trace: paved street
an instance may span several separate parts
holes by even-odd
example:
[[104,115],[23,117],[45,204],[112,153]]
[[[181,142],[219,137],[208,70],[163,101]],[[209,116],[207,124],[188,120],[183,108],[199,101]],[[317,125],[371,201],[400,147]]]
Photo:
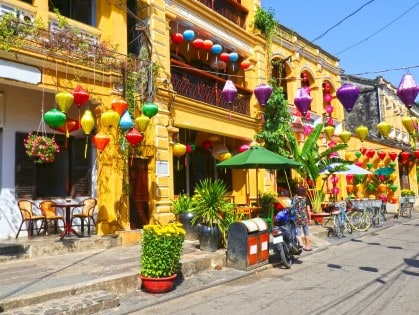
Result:
[[138,314],[281,314],[417,314],[419,303],[417,296],[419,289],[419,241],[419,219],[414,219],[351,241],[303,257],[289,270],[278,268],[271,268],[241,279],[181,297],[141,310]]

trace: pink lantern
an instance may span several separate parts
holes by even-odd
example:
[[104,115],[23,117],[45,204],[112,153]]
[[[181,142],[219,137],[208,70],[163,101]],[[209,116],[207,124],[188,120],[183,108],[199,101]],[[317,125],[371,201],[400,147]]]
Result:
[[303,129],[304,135],[308,135],[311,134],[312,130],[313,132],[313,127],[310,125],[304,125]]
[[202,146],[204,149],[210,149],[212,146],[212,142],[208,140],[204,140],[206,141],[203,141]]
[[326,103],[330,103],[332,100],[332,95],[330,93],[326,93],[328,94],[325,94],[323,98]]
[[337,195],[339,194],[340,190],[338,187],[333,187],[332,190],[332,194]]
[[271,95],[273,90],[272,87],[266,84],[262,83],[255,87],[254,92],[255,95],[260,105],[264,106]]
[[294,103],[295,105],[301,113],[305,116],[310,108],[311,102],[312,102],[312,98],[309,94],[305,88],[299,88],[297,91],[296,96],[294,99]]
[[407,108],[411,108],[414,103],[414,101],[417,96],[419,92],[419,87],[416,83],[412,75],[410,74],[404,74],[397,90],[397,95]]
[[330,179],[333,185],[336,185],[339,181],[338,177],[336,175],[332,175]]
[[248,144],[244,144],[240,146],[238,150],[240,153],[247,151],[250,147],[250,145]]
[[192,152],[192,146],[189,144],[184,145],[186,146],[186,152],[187,154]]
[[359,95],[360,90],[358,86],[348,83],[346,83],[338,89],[336,95],[339,100],[342,104],[348,113],[352,110],[356,102]]

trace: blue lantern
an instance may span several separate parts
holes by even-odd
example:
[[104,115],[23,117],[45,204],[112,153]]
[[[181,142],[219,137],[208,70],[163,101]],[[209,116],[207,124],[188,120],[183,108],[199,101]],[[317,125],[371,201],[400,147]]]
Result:
[[185,30],[183,33],[183,35],[184,39],[188,41],[187,51],[189,51],[189,46],[190,42],[194,39],[195,35],[194,31],[190,30]]
[[235,71],[235,61],[239,60],[238,59],[238,54],[234,52],[233,52],[231,53],[230,54],[230,60],[232,63],[232,70]]

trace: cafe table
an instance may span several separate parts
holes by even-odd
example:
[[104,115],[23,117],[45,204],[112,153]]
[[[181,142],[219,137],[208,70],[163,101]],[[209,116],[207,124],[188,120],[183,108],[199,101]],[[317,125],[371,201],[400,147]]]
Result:
[[81,237],[81,235],[75,231],[72,227],[71,213],[71,209],[75,207],[80,207],[84,205],[81,203],[70,202],[66,202],[64,203],[56,203],[52,205],[53,207],[60,208],[65,208],[65,216],[64,229],[60,236],[61,240],[62,239],[66,236],[70,236],[72,232],[74,235]]

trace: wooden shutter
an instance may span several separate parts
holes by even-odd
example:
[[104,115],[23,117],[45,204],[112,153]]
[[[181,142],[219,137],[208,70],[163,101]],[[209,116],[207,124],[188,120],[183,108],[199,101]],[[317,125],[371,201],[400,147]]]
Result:
[[91,185],[92,181],[91,162],[91,143],[89,138],[87,153],[85,159],[85,152],[86,138],[73,138],[71,144],[71,152],[70,173],[71,183],[74,196],[91,196]]
[[16,133],[15,148],[15,192],[17,197],[20,198],[26,197],[27,198],[35,198],[36,187],[35,186],[35,175],[36,167],[31,159],[26,155],[25,151],[24,140],[28,134],[26,133]]

